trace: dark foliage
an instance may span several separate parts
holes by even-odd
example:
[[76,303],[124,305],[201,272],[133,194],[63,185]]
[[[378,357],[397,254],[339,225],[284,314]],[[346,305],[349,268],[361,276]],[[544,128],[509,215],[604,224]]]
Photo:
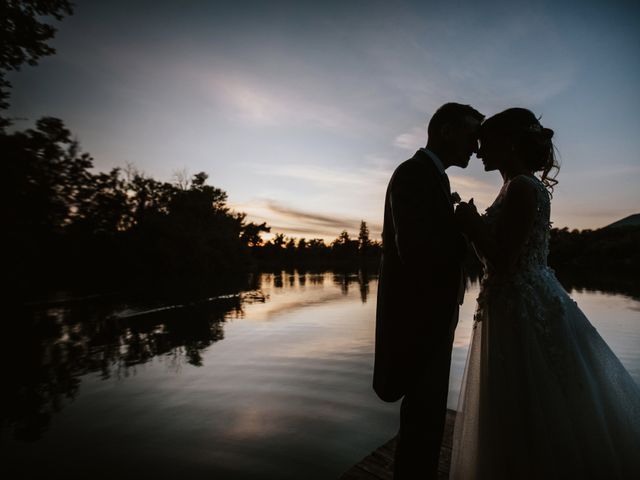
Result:
[[177,308],[152,313],[116,314],[124,308],[131,308],[130,300],[123,304],[92,300],[86,304],[66,305],[53,309],[43,308],[23,309],[14,313],[11,323],[6,321],[4,334],[13,341],[6,344],[1,353],[3,362],[0,367],[8,392],[0,401],[0,425],[4,431],[12,431],[15,439],[28,442],[38,440],[49,427],[52,416],[77,396],[84,375],[93,372],[104,378],[129,376],[128,370],[159,356],[170,357],[175,364],[187,363],[196,366],[202,365],[202,352],[210,345],[224,337],[223,324],[227,315],[241,314],[244,301],[242,294],[209,301],[194,302]]
[[210,298],[211,290],[202,291],[200,296],[191,291],[184,297],[173,288],[170,293],[146,292],[142,295],[106,295],[81,298],[61,298],[55,303],[33,303],[8,312],[9,321],[4,324],[3,338],[11,339],[0,350],[0,373],[5,383],[4,395],[0,397],[0,428],[16,440],[29,443],[39,440],[50,426],[52,418],[76,398],[87,375],[93,373],[104,379],[126,377],[133,374],[138,366],[161,356],[172,368],[180,369],[185,364],[200,366],[204,364],[203,354],[209,346],[224,338],[225,322],[230,318],[244,317],[246,305],[267,302],[268,296],[263,295],[261,281],[266,278],[277,289],[291,289],[298,285],[322,286],[329,282],[339,287],[345,295],[357,287],[363,304],[368,300],[370,277],[366,271],[354,272],[314,273],[309,271],[277,270],[269,275],[242,275],[236,285],[226,278],[228,290],[218,298]]
[[[49,24],[42,21],[45,17],[52,17],[57,20],[62,20],[64,16],[73,14],[72,3],[66,0],[0,0],[0,109],[7,109],[11,85],[6,78],[6,72],[11,71],[19,71],[24,64],[36,65],[41,57],[54,54],[56,50],[46,43],[53,38],[56,32],[56,28]],[[0,129],[10,125],[10,120],[0,116]]]
[[347,231],[343,231],[328,246],[323,239],[317,238],[312,239],[287,237],[280,233],[276,233],[270,241],[253,247],[252,252],[258,266],[265,269],[287,267],[312,268],[333,268],[355,270],[364,268],[370,271],[377,271],[381,253],[381,243],[369,240],[367,223],[362,220],[358,240],[353,240]]
[[[93,172],[93,159],[82,151],[60,119],[42,117],[33,129],[11,133],[0,133],[0,149],[3,153],[6,180],[0,211],[5,221],[5,255],[6,275],[17,289],[26,290],[39,286],[55,287],[91,284],[118,287],[163,282],[211,283],[226,276],[256,268],[290,267],[359,268],[365,266],[371,271],[376,271],[381,251],[380,242],[370,240],[367,223],[362,220],[357,239],[344,230],[328,245],[321,239],[291,238],[278,233],[265,243],[260,235],[271,232],[267,225],[247,222],[244,214],[230,211],[226,204],[227,193],[207,184],[207,175],[203,172],[176,183],[159,182],[132,169],[114,169],[109,172]],[[607,269],[611,271],[637,272],[640,264],[640,227],[629,226],[591,231],[552,229],[549,262],[554,268]],[[475,277],[482,270],[476,258],[470,254],[466,272]]]
[[16,287],[33,287],[35,283],[54,286],[100,280],[122,284],[157,278],[181,279],[189,276],[200,280],[245,269],[250,263],[249,247],[259,244],[259,233],[269,227],[246,222],[244,214],[231,212],[226,205],[227,196],[224,191],[206,184],[207,174],[195,174],[187,187],[157,181],[131,169],[92,173],[93,161],[88,154],[82,153],[61,121],[53,118],[43,118],[37,122],[36,127],[22,132],[0,134],[0,149],[3,153],[6,182],[0,209],[5,221],[5,238],[9,246],[5,251],[6,273]]
[[606,269],[612,272],[618,272],[639,273],[640,267],[640,226],[628,226],[615,228],[604,228],[596,230],[587,230],[551,229],[549,264],[555,268],[562,269],[574,268],[583,269]]
[[345,230],[329,246],[321,239],[296,239],[277,234],[268,242],[263,242],[261,234],[270,232],[268,225],[247,222],[243,213],[232,212],[227,206],[227,193],[207,184],[207,174],[203,172],[174,183],[160,182],[130,168],[124,170],[116,168],[108,172],[94,172],[92,156],[81,152],[79,146],[61,120],[53,118],[41,118],[33,129],[11,133],[0,133],[0,149],[3,153],[6,181],[0,212],[5,220],[5,239],[10,247],[4,251],[7,277],[18,291],[92,285],[96,288],[118,289],[142,285],[157,287],[169,283],[210,284],[256,267],[295,266],[351,266],[355,268],[367,263],[376,264],[379,258],[380,244],[369,239],[366,222],[361,223],[358,240],[353,240]]

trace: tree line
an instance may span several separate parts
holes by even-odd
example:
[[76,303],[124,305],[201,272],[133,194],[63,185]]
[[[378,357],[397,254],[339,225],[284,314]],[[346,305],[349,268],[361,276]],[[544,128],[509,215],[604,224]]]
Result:
[[[292,238],[276,232],[269,241],[263,241],[263,234],[272,232],[268,224],[248,222],[244,213],[233,211],[227,206],[227,192],[207,184],[208,174],[201,172],[189,177],[180,174],[173,182],[158,181],[132,167],[115,168],[108,172],[94,172],[92,156],[84,152],[60,119],[48,117],[38,119],[33,127],[22,131],[10,130],[13,120],[4,114],[9,106],[11,87],[6,74],[19,71],[23,65],[36,65],[41,58],[56,53],[48,43],[57,30],[46,22],[47,18],[62,19],[74,11],[68,0],[0,0],[2,41],[0,45],[0,143],[5,177],[0,209],[4,222],[4,272],[9,284],[18,289],[31,289],[39,285],[53,286],[103,283],[107,285],[148,284],[161,280],[229,281],[229,276],[256,268],[302,267],[319,268],[343,267],[375,269],[381,253],[381,243],[370,238],[366,222],[362,221],[357,237],[343,231],[329,244],[318,238]],[[552,229],[549,261],[553,267],[605,268],[636,273],[640,264],[638,249],[640,230],[636,227],[590,231]],[[481,264],[471,253],[466,268],[474,276],[481,272]]]
[[629,225],[629,226],[608,227],[594,230],[588,229],[582,231],[575,229],[571,230],[565,227],[561,229],[555,228],[551,229],[549,263],[556,268],[591,270],[606,270],[610,272],[636,274],[640,273],[640,226]]
[[264,268],[277,268],[284,267],[313,268],[330,266],[335,267],[359,267],[376,269],[379,261],[382,249],[381,242],[370,238],[370,233],[367,224],[363,219],[360,224],[357,237],[350,235],[345,229],[332,241],[328,244],[321,238],[303,238],[287,237],[281,233],[276,233],[271,240],[264,242],[260,239],[255,243],[251,243],[252,255],[257,264]]
[[[320,238],[292,238],[276,232],[268,242],[262,238],[272,230],[266,223],[248,222],[245,213],[232,211],[227,204],[227,192],[207,184],[208,176],[204,171],[191,176],[177,175],[173,182],[159,181],[131,167],[113,169],[107,172],[95,172],[92,157],[84,152],[60,119],[40,118],[34,127],[21,131],[0,131],[0,150],[3,154],[5,181],[0,209],[4,219],[6,270],[14,285],[29,286],[39,283],[50,285],[101,281],[122,284],[164,279],[181,282],[187,279],[207,282],[258,268],[306,267],[310,268],[365,267],[374,272],[381,255],[381,242],[371,239],[367,223],[362,220],[357,236],[343,231],[329,244]],[[636,271],[640,263],[640,228],[630,226],[595,230],[551,229],[549,263],[556,268],[607,268],[619,271]],[[479,274],[482,267],[472,254],[467,262],[468,272]]]
[[57,29],[47,21],[53,18],[59,21],[73,13],[73,4],[66,0],[0,0],[2,40],[0,44],[0,146],[6,178],[0,210],[4,219],[5,242],[4,257],[5,273],[15,288],[32,288],[38,284],[47,285],[84,284],[98,281],[107,284],[145,283],[160,279],[212,281],[262,265],[323,264],[363,261],[374,257],[379,244],[369,240],[366,223],[362,223],[357,241],[345,231],[327,246],[322,239],[293,239],[277,233],[269,242],[263,242],[261,235],[271,231],[267,225],[248,222],[244,213],[231,211],[227,204],[227,192],[207,184],[208,175],[202,171],[189,178],[181,174],[174,182],[159,181],[131,167],[115,168],[108,172],[94,172],[92,156],[82,151],[61,119],[47,117],[37,120],[34,127],[21,131],[10,131],[14,119],[7,116],[12,85],[7,79],[8,72],[19,72],[24,65],[37,65],[40,59],[56,52],[48,43],[55,35]]
[[366,222],[362,221],[357,239],[344,230],[328,245],[321,239],[294,239],[277,232],[270,241],[263,241],[262,235],[271,231],[270,226],[247,221],[245,213],[231,211],[227,204],[227,192],[207,184],[208,175],[203,171],[192,176],[178,175],[173,182],[159,181],[131,167],[113,169],[107,172],[94,172],[92,156],[81,152],[79,145],[60,119],[42,118],[36,122],[35,128],[10,133],[0,132],[0,148],[3,153],[6,178],[2,208],[9,248],[6,259],[11,277],[23,285],[30,285],[38,278],[48,283],[104,279],[123,283],[155,279],[199,279],[204,281],[266,265],[322,265],[376,261],[380,243],[371,240]]

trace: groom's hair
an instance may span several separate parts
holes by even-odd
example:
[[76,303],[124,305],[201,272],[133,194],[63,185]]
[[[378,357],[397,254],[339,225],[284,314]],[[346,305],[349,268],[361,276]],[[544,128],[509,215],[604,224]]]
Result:
[[469,116],[481,122],[485,119],[484,115],[469,105],[468,105],[451,102],[443,105],[434,113],[428,125],[428,134],[429,138],[436,138],[440,136],[440,132],[443,126],[447,124],[455,125],[461,125],[466,117]]

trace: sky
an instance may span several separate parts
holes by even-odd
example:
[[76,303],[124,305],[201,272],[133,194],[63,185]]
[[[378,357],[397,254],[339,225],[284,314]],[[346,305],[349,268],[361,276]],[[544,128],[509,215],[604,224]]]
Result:
[[[9,114],[17,118],[16,128],[29,128],[41,115],[60,117],[93,158],[97,171],[131,165],[156,179],[170,181],[178,171],[209,173],[209,183],[226,191],[232,208],[291,237],[334,239],[343,229],[355,235],[361,220],[367,221],[373,238],[380,238],[386,185],[395,167],[426,144],[426,126],[435,109],[449,101],[471,104],[488,117],[514,105],[531,109],[552,130],[562,166],[553,198],[552,219],[554,227],[599,228],[640,210],[640,3],[623,1],[360,1],[121,1],[76,0],[74,15],[56,23],[60,31],[51,43],[58,53],[9,77],[14,86]],[[480,161],[473,156],[468,169],[449,168],[452,189],[482,209],[490,205],[502,182],[498,172],[484,172]]]

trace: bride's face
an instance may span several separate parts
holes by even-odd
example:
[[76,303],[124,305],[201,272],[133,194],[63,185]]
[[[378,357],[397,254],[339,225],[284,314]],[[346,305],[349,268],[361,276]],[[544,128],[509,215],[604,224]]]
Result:
[[507,161],[510,149],[508,147],[504,142],[500,142],[493,138],[481,134],[480,139],[480,146],[476,157],[480,158],[484,166],[484,171],[489,171],[500,170]]

